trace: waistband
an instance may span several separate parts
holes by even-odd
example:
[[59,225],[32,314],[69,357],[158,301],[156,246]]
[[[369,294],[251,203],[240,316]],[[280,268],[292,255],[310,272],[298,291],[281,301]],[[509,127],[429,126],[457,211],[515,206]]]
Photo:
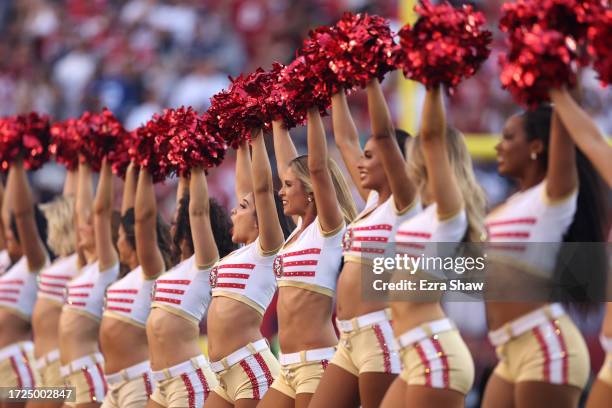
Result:
[[251,343],[250,343],[234,352],[224,358],[220,360],[215,362],[211,362],[211,368],[213,372],[218,373],[222,371],[226,370],[248,357],[256,354],[268,348],[269,348],[268,341],[264,338]]
[[326,347],[328,348],[323,348],[301,351],[299,352],[286,354],[280,353],[279,358],[280,366],[284,366],[301,363],[313,362],[325,360],[330,360],[335,353],[336,349],[335,347]]
[[60,356],[60,353],[59,349],[54,349],[36,360],[36,368],[39,370],[53,363],[58,360],[59,360]]
[[0,361],[13,357],[19,356],[21,358],[23,352],[29,352],[33,351],[34,347],[33,343],[30,341],[21,342],[12,344],[1,349],[0,350]]
[[152,371],[151,374],[154,381],[159,382],[164,380],[168,380],[181,375],[190,373],[200,368],[204,368],[208,366],[208,361],[203,355],[199,355],[188,360],[184,362],[168,368],[158,371]]
[[601,336],[600,334],[600,342],[602,346],[602,347],[606,353],[612,353],[612,337],[607,337],[602,334]]
[[151,372],[150,363],[148,360],[123,369],[116,373],[107,375],[105,376],[107,384],[112,385],[133,380],[140,377],[144,374]]
[[84,369],[89,369],[99,364],[104,364],[104,360],[103,356],[100,352],[96,352],[96,353],[79,358],[72,361],[68,364],[60,367],[60,373],[62,377],[66,377],[74,373]]
[[429,338],[436,334],[456,329],[456,328],[452,321],[446,317],[438,320],[427,322],[400,335],[398,341],[401,348],[408,347],[425,339]]
[[519,336],[546,322],[557,318],[566,314],[561,304],[557,303],[553,303],[542,307],[526,314],[514,320],[507,323],[499,329],[489,332],[488,336],[490,341],[494,346],[498,347]]
[[387,321],[391,320],[391,313],[390,309],[381,310],[356,317],[349,320],[340,320],[336,319],[336,323],[339,330],[346,333],[368,326]]

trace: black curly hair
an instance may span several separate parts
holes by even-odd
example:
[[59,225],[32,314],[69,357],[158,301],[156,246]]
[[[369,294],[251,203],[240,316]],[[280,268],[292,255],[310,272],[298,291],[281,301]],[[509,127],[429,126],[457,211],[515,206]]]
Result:
[[[47,241],[48,229],[47,220],[44,214],[41,210],[38,205],[33,205],[33,212],[35,221],[39,236],[51,260],[55,260],[56,254],[49,248]],[[20,239],[17,226],[16,219],[12,212],[10,215],[10,227],[16,241],[20,243]]]
[[[211,227],[220,256],[221,258],[238,248],[237,245],[232,242],[231,235],[232,224],[228,212],[213,198],[209,198]],[[189,194],[185,194],[179,201],[175,228],[175,233],[173,238],[174,256],[180,259],[182,251],[181,248],[181,243],[186,242],[192,253],[194,250],[189,215]]]

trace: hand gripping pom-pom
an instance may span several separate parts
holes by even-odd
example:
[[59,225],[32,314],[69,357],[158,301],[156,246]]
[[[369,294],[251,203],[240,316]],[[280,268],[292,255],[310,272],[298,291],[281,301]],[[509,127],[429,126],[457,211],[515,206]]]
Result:
[[8,170],[10,164],[19,158],[23,158],[24,167],[29,170],[35,170],[39,168],[47,162],[49,158],[50,128],[48,116],[32,113],[3,118],[0,122],[0,169],[4,171]]
[[450,92],[464,79],[473,76],[488,57],[490,53],[491,32],[483,28],[485,21],[483,13],[474,11],[471,6],[464,6],[460,9],[456,9],[446,2],[434,6],[427,0],[423,0],[415,9],[421,15],[413,27],[405,26],[399,31],[400,41],[400,49],[398,53],[399,65],[403,70],[406,77],[422,83],[429,89],[441,84],[445,85]]

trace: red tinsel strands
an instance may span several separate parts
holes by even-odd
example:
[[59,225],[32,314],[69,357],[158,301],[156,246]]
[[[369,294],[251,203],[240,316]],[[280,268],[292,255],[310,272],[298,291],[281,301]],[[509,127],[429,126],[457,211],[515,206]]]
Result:
[[574,87],[576,76],[572,67],[572,61],[576,61],[576,53],[575,44],[558,31],[544,31],[536,24],[530,31],[524,31],[522,35],[517,37],[516,41],[520,41],[521,47],[515,46],[508,55],[504,54],[500,55],[500,63],[502,70],[500,77],[503,88],[508,89],[517,102],[530,108],[534,108],[541,103],[549,99],[548,93],[551,88],[558,88],[564,85]]
[[473,76],[490,54],[491,32],[484,29],[485,19],[482,13],[474,11],[472,7],[467,5],[457,9],[446,2],[434,6],[427,0],[423,0],[414,9],[421,15],[413,27],[405,26],[399,32],[400,39],[399,64],[403,70],[406,77],[420,82],[429,88],[442,84],[446,86],[450,93],[464,79]]
[[127,136],[127,132],[112,113],[106,108],[100,113],[85,112],[79,120],[78,125],[79,133],[81,137],[81,160],[89,164],[94,171],[99,171],[101,166],[102,160],[117,148],[122,149],[121,142]]
[[49,147],[50,153],[55,156],[56,162],[65,166],[69,171],[73,171],[77,169],[79,161],[80,141],[80,137],[78,132],[77,119],[68,119],[62,122],[57,122],[52,125],[50,129],[51,137],[51,143]]
[[134,142],[134,132],[127,132],[119,139],[117,141],[113,149],[109,152],[107,157],[109,162],[111,165],[112,172],[120,178],[124,179],[128,167],[132,159],[131,155],[129,154],[129,150]]
[[375,78],[382,81],[387,73],[396,70],[395,44],[389,22],[382,17],[374,15],[345,13],[341,20],[337,22],[333,28],[333,35],[335,42],[330,48],[322,44],[321,50],[328,53],[329,65],[331,69],[337,76],[339,82],[346,88],[357,86],[364,88],[368,82]]
[[167,123],[170,129],[168,135],[170,138],[170,149],[167,156],[170,162],[177,167],[179,175],[184,176],[188,176],[192,167],[200,167],[207,169],[219,165],[223,160],[227,146],[223,138],[218,134],[209,134],[205,131],[206,127],[203,118],[195,111],[190,107],[188,108],[182,107],[175,110],[173,109],[165,110],[161,119]]
[[599,76],[602,86],[609,85],[612,81],[612,48],[610,42],[612,38],[612,9],[607,9],[604,14],[603,12],[588,30],[589,45],[588,50],[594,61],[594,68]]
[[310,66],[308,65],[304,56],[298,56],[295,60],[281,70],[279,77],[279,81],[275,84],[270,97],[276,105],[284,105],[292,118],[297,123],[304,123],[308,109],[315,106],[318,107],[322,115],[325,115],[327,109],[331,104],[330,93],[320,93],[317,86],[320,82]]
[[302,124],[306,118],[297,116],[281,98],[282,93],[274,91],[281,77],[281,73],[286,67],[282,64],[274,62],[271,70],[267,72],[266,81],[262,81],[260,86],[264,96],[261,102],[263,114],[267,122],[271,122],[275,120],[281,120],[288,130]]
[[35,112],[4,118],[0,124],[0,168],[4,171],[8,170],[10,164],[19,157],[23,157],[24,167],[28,170],[35,170],[39,168],[47,162],[49,158],[50,128],[49,118],[45,115],[40,115]]
[[144,167],[151,174],[152,178],[155,183],[163,181],[170,175],[176,173],[178,167],[169,160],[169,153],[172,148],[170,133],[170,126],[160,115],[155,114],[152,119],[145,124],[136,129],[132,134],[132,138],[133,142],[128,151],[130,156],[136,165]]
[[241,119],[243,111],[242,100],[238,92],[230,90],[224,90],[211,97],[211,104],[208,110],[202,117],[204,129],[205,133],[215,138],[219,138],[225,141],[225,143],[235,148],[239,145],[241,140],[245,137],[244,127],[241,122]]

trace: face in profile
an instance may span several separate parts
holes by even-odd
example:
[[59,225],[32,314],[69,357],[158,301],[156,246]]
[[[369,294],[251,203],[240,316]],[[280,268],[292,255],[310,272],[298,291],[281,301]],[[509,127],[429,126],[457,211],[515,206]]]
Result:
[[358,168],[361,186],[362,188],[366,189],[377,190],[387,182],[385,173],[379,155],[378,148],[373,140],[370,138],[364,147],[363,153],[358,162]]
[[87,252],[95,252],[95,238],[93,224],[90,219],[88,222],[80,224],[78,230],[78,236],[77,245],[79,250]]
[[531,156],[532,152],[539,153],[541,149],[541,141],[529,141],[526,133],[524,129],[524,119],[519,115],[515,115],[508,119],[504,127],[501,141],[496,146],[498,169],[499,173],[504,176],[514,178],[520,178],[524,170],[532,161]]
[[279,192],[279,195],[282,201],[284,214],[288,216],[301,215],[305,213],[308,206],[309,205],[307,193],[301,181],[294,172],[293,168],[289,167],[284,176],[282,187]]
[[21,247],[14,234],[10,227],[5,227],[4,229],[6,248],[10,258],[14,261],[22,256],[22,252]]
[[253,193],[249,193],[240,199],[237,205],[232,209],[230,217],[233,225],[232,232],[232,241],[235,243],[246,243],[254,234],[257,234],[258,227]]
[[135,249],[132,246],[127,238],[127,235],[122,224],[119,228],[117,243],[117,247],[119,254],[119,259],[121,263],[128,266],[133,257]]

